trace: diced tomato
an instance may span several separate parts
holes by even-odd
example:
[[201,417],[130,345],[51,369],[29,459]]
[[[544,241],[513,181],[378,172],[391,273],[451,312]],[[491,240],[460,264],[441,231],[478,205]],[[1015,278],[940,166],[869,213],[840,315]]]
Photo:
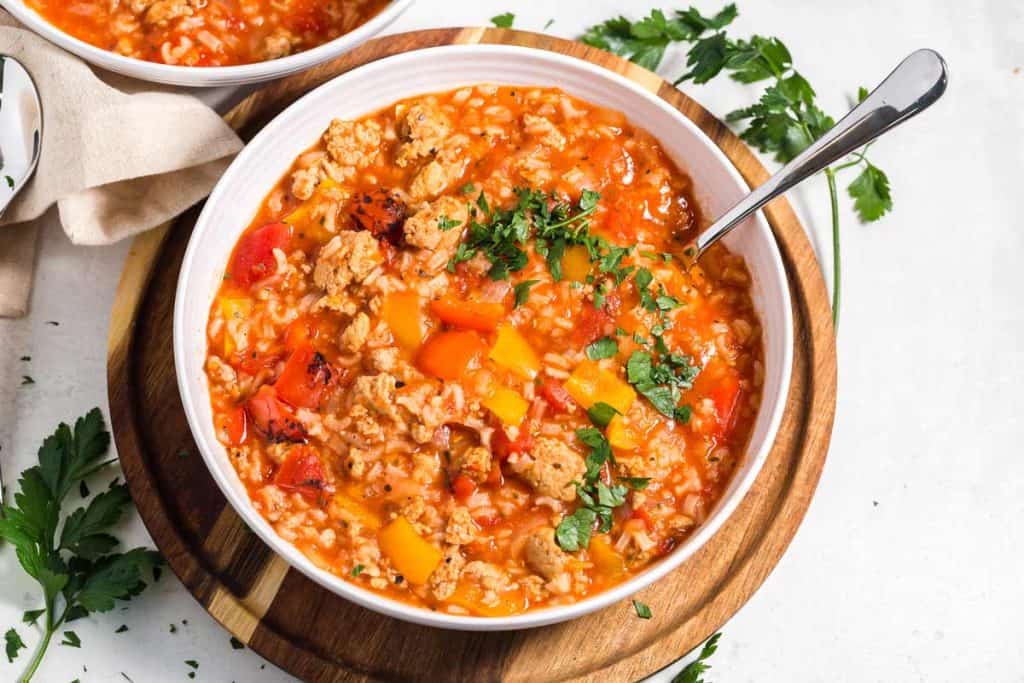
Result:
[[604,304],[601,308],[596,308],[591,305],[584,305],[583,310],[576,322],[575,339],[581,345],[586,345],[602,337],[613,335],[615,328],[615,321],[621,306],[621,300],[617,295],[611,294],[606,297]]
[[274,483],[283,490],[291,492],[297,492],[308,498],[317,498],[327,487],[327,481],[324,468],[318,455],[310,446],[300,445],[290,449],[284,461],[274,477]]
[[289,324],[285,331],[284,342],[286,348],[290,351],[294,351],[300,348],[311,345],[316,336],[316,330],[311,319],[305,316],[301,316]]
[[504,479],[500,464],[499,462],[494,462],[486,479],[486,482],[496,488],[500,488],[504,483]]
[[228,411],[225,416],[223,424],[224,429],[229,442],[234,446],[242,445],[247,439],[247,421],[246,410],[242,405]]
[[441,299],[430,302],[430,311],[444,322],[456,328],[486,332],[494,331],[498,325],[506,317],[506,308],[504,303],[461,300],[453,296],[446,296]]
[[720,438],[726,436],[732,427],[737,413],[736,409],[739,404],[739,400],[741,393],[738,376],[729,374],[715,382],[714,386],[709,391],[709,396],[714,404],[717,418],[715,434]]
[[645,507],[635,507],[631,512],[631,518],[641,520],[643,521],[648,530],[653,529],[653,520]]
[[306,438],[305,430],[297,420],[291,408],[278,398],[276,390],[270,385],[262,385],[256,393],[248,399],[245,405],[246,412],[255,427],[271,442],[303,442]]
[[552,379],[544,379],[539,386],[539,393],[555,412],[569,412],[574,407],[575,403],[570,395],[560,382]]
[[453,479],[451,484],[454,497],[460,502],[464,502],[470,498],[475,492],[477,487],[473,480],[463,474],[459,474]]
[[231,279],[240,287],[247,288],[276,272],[276,260],[273,253],[274,249],[284,249],[291,238],[291,228],[288,224],[279,222],[265,225],[244,235],[239,242],[234,254],[230,269]]
[[526,420],[520,425],[517,436],[514,440],[510,439],[504,429],[500,427],[496,428],[491,439],[491,447],[493,454],[501,460],[505,460],[513,453],[519,453],[528,451],[533,445],[533,439],[530,420]]
[[446,331],[434,334],[423,344],[416,356],[416,364],[422,372],[438,378],[449,380],[458,380],[473,361],[486,351],[486,343],[476,331]]
[[251,350],[246,350],[235,353],[230,364],[250,375],[256,375],[262,370],[273,368],[282,358],[283,352],[279,350],[263,353]]
[[290,356],[274,385],[278,395],[281,399],[294,406],[314,409],[318,407],[323,392],[331,383],[334,373],[323,355],[307,345],[296,349]]
[[493,527],[502,521],[503,518],[497,514],[491,514],[489,515],[481,515],[473,518],[476,524],[483,528]]
[[403,230],[406,214],[406,207],[404,203],[386,189],[381,188],[371,193],[360,193],[354,199],[350,216],[354,226],[358,230],[366,230],[375,236],[392,244],[397,245],[401,243],[403,238]]

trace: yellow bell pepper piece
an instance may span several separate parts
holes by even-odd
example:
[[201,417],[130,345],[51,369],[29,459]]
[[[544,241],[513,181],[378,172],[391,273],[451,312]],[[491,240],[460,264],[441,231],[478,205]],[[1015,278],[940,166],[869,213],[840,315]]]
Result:
[[620,415],[615,415],[608,424],[607,431],[607,437],[609,442],[612,447],[623,450],[633,450],[637,448],[638,444],[635,432],[624,418]]
[[588,549],[589,557],[599,571],[609,578],[619,578],[625,573],[625,564],[621,555],[615,551],[605,536],[598,535],[591,538]]
[[541,367],[540,360],[525,338],[510,324],[498,325],[496,341],[489,354],[489,358],[500,366],[517,374],[527,379],[533,379],[538,373]]
[[503,424],[517,426],[521,424],[529,408],[529,403],[516,391],[505,388],[499,388],[491,395],[482,401],[483,406],[492,412]]
[[377,514],[367,508],[356,500],[343,493],[339,493],[334,496],[332,503],[335,507],[349,514],[364,526],[375,531],[380,530],[382,526],[381,520]]
[[397,342],[406,349],[413,351],[419,348],[422,343],[424,335],[424,319],[419,295],[415,291],[392,292],[385,299],[381,308],[381,316],[390,329]]
[[574,245],[566,248],[561,261],[563,278],[572,281],[585,282],[591,270],[591,261],[588,249],[582,245]]
[[[226,323],[234,320],[238,320],[248,318],[252,312],[252,299],[244,298],[225,297],[220,302],[222,315]],[[236,345],[232,335],[225,329],[223,333],[223,339],[224,355],[228,356],[232,354],[236,351]]]
[[565,388],[574,399],[586,409],[599,401],[612,406],[621,414],[626,414],[636,398],[636,394],[632,387],[614,373],[603,369],[595,362],[588,359],[581,362],[566,381]]
[[414,584],[424,584],[442,560],[442,551],[417,534],[410,522],[403,517],[399,517],[378,532],[378,543],[381,550],[388,558],[394,567],[405,579]]

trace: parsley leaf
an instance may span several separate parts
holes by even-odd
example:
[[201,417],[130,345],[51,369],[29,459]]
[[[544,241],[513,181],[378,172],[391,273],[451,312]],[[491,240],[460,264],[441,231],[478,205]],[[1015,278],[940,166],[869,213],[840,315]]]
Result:
[[649,606],[644,603],[634,599],[632,603],[637,616],[642,619],[649,619],[653,616]]
[[587,507],[580,507],[572,514],[565,517],[556,529],[555,537],[558,545],[568,552],[574,552],[582,548],[588,547],[596,515],[594,511]]
[[358,577],[365,569],[363,565],[357,564],[351,571],[351,577]]
[[706,662],[717,650],[718,642],[721,636],[720,632],[713,635],[704,645],[697,659],[689,664],[678,674],[672,679],[671,683],[704,683],[703,674],[711,668]]
[[615,408],[608,404],[603,402],[597,402],[587,410],[588,416],[595,425],[602,428],[606,428],[614,416],[619,413]]
[[463,223],[457,220],[448,218],[445,214],[438,217],[438,228],[442,231],[448,231],[454,228],[461,226]]
[[530,288],[539,283],[539,280],[527,280],[517,284],[513,287],[514,297],[514,308],[517,308],[527,302]]
[[27,648],[20,636],[14,628],[9,628],[5,634],[5,639],[6,643],[5,648],[7,658],[9,663],[12,663],[17,657],[20,650]]
[[614,357],[619,352],[618,342],[614,339],[610,337],[603,337],[593,342],[586,347],[586,354],[589,359],[593,361]]
[[700,369],[692,363],[690,357],[680,354],[662,353],[657,364],[649,351],[634,351],[626,363],[627,381],[661,413],[670,418],[685,417],[684,422],[689,420],[689,408],[677,408],[682,390],[690,388]]
[[893,203],[890,193],[889,182],[886,174],[874,165],[867,164],[862,171],[848,187],[848,193],[854,200],[854,207],[862,221],[869,222],[877,220],[892,209]]
[[512,28],[515,18],[515,14],[511,12],[506,12],[490,18],[493,25],[500,28]]
[[31,625],[35,625],[38,621],[39,617],[45,614],[46,609],[40,609],[38,610],[29,610],[24,612],[22,621],[27,624]]
[[[22,569],[40,585],[46,610],[25,612],[25,623],[35,623],[45,613],[45,631],[43,643],[29,667],[29,676],[38,668],[51,637],[65,624],[96,611],[107,611],[113,608],[116,600],[127,600],[141,592],[146,585],[148,572],[154,571],[161,559],[157,553],[141,548],[118,554],[112,552],[118,542],[107,530],[119,519],[130,498],[125,485],[114,482],[108,490],[92,499],[87,506],[76,508],[62,521],[62,502],[89,476],[111,464],[113,460],[105,459],[111,439],[99,410],[95,409],[76,421],[73,429],[62,423],[53,434],[45,439],[38,453],[38,464],[22,472],[13,505],[3,506],[0,522],[0,537],[13,545]],[[80,641],[74,631],[65,631],[62,644],[80,648]]]

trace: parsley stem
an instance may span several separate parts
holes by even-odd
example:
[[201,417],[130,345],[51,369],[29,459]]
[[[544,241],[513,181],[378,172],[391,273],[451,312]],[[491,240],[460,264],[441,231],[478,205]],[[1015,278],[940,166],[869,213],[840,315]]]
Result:
[[43,635],[43,639],[37,647],[36,651],[28,667],[20,680],[23,683],[29,683],[36,672],[42,661],[50,643],[52,637],[63,620],[63,616],[56,623],[53,621],[55,597],[49,597],[46,602],[46,624]]
[[824,172],[827,179],[830,196],[832,231],[833,261],[833,279],[832,312],[834,331],[838,331],[840,307],[841,283],[841,268],[839,222],[838,196],[835,178],[835,171],[831,168],[826,168]]

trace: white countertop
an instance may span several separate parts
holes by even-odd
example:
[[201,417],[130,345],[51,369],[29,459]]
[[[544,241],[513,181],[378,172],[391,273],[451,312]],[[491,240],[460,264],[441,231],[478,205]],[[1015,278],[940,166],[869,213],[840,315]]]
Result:
[[[1022,169],[1024,156],[1024,3],[1001,0],[811,1],[805,0],[739,0],[738,34],[760,33],[784,38],[827,112],[840,114],[859,85],[873,86],[911,49],[928,46],[942,52],[951,67],[951,86],[943,102],[872,148],[872,159],[890,174],[895,212],[870,228],[859,225],[843,201],[844,306],[839,345],[839,407],[831,451],[815,500],[789,551],[758,593],[727,625],[709,679],[720,683],[744,681],[1023,681],[1024,520],[1024,304]],[[128,244],[99,249],[72,247],[52,218],[46,224],[30,317],[0,323],[0,443],[7,481],[35,460],[35,451],[59,420],[71,420],[96,404],[106,409],[105,352],[110,305]],[[129,606],[73,624],[83,643],[81,650],[52,645],[37,681],[122,681],[121,671],[137,682],[187,680],[185,660],[199,661],[197,680],[256,682],[290,680],[249,650],[232,650],[228,636],[169,574]],[[622,12],[636,19],[659,1],[565,0],[561,3],[420,0],[390,31],[450,25],[486,24],[491,16],[509,10],[517,13],[516,28],[539,30],[553,17],[549,33],[573,38],[587,25]],[[39,636],[20,623],[22,610],[40,607],[37,586],[22,574],[8,546],[0,549],[0,632],[15,624],[32,649]],[[805,217],[820,252],[830,259],[827,193],[822,179],[814,179],[792,197]],[[685,87],[686,91],[719,115],[749,101],[749,90],[725,82]],[[134,512],[120,530],[128,547],[151,542]],[[0,680],[13,680],[28,659],[26,650],[13,666],[0,656]],[[679,74],[677,52],[663,73]],[[34,377],[36,384],[20,387],[22,374]],[[706,13],[720,4],[700,3]]]

